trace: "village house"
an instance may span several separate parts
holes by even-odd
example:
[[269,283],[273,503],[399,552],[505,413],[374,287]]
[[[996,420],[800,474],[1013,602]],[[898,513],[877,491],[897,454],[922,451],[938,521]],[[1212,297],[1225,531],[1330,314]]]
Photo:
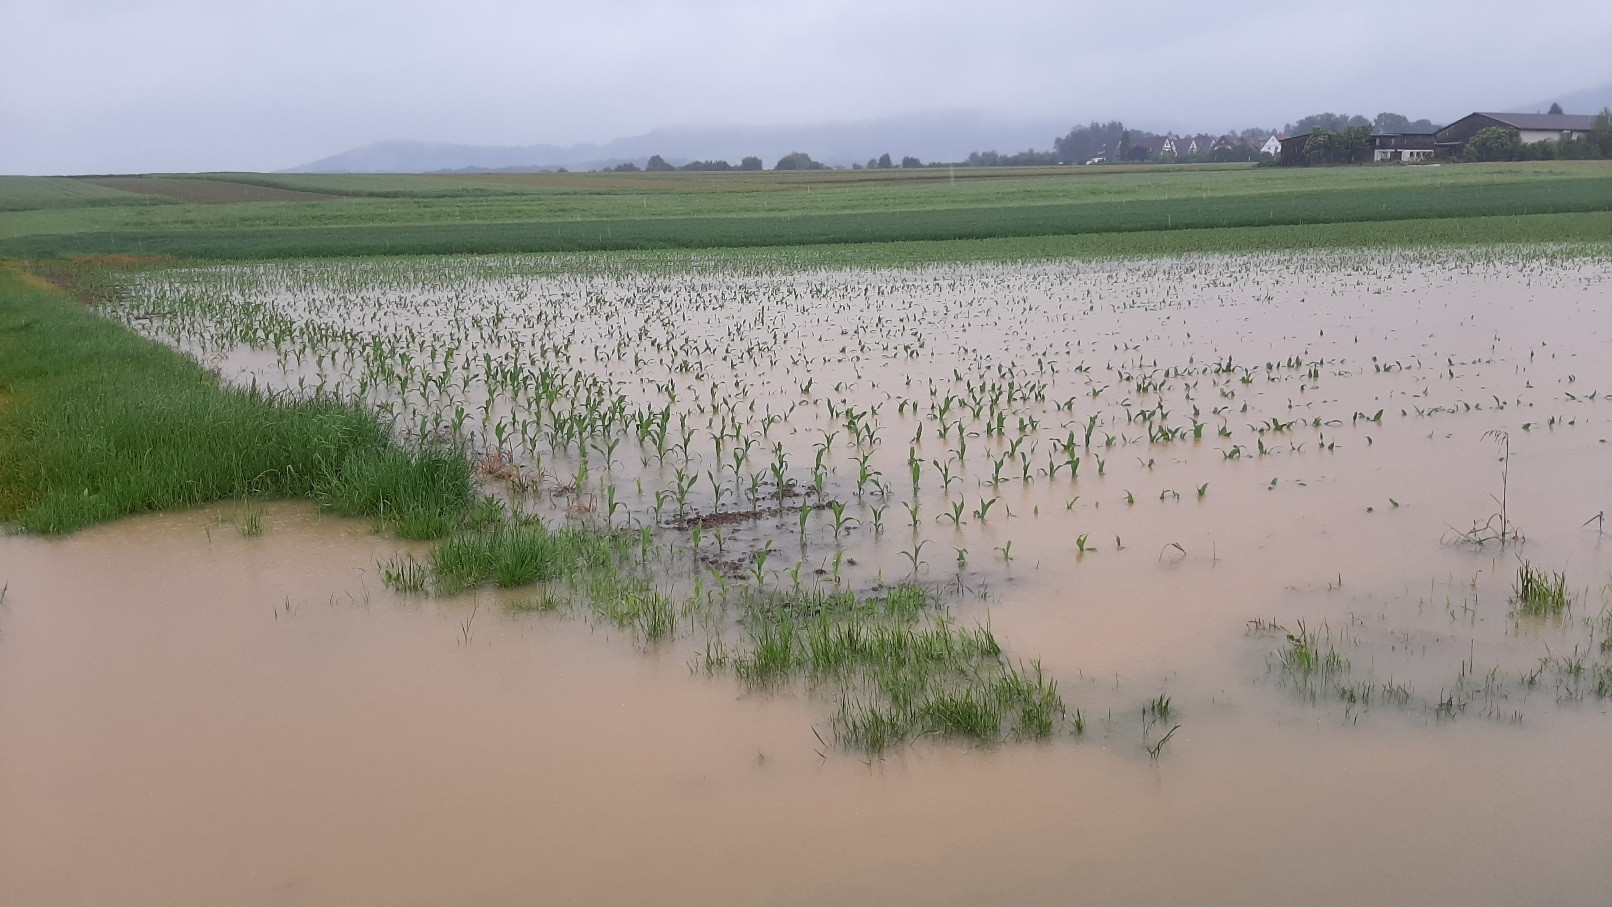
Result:
[[1418,163],[1432,160],[1436,151],[1435,136],[1430,133],[1375,133],[1370,136],[1370,142],[1373,154],[1372,162],[1383,162],[1398,161],[1409,163]]
[[1268,155],[1274,158],[1280,156],[1282,151],[1282,141],[1287,137],[1279,133],[1273,133],[1258,149],[1260,153]]

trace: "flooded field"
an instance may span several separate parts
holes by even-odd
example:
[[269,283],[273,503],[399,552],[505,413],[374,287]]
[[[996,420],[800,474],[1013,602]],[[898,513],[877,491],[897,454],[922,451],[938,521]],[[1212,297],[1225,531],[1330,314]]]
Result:
[[[596,259],[476,258],[219,267],[145,274],[116,315],[247,385],[348,397],[391,414],[406,435],[465,445],[482,463],[489,490],[553,524],[615,531],[657,616],[652,623],[597,607],[597,582],[453,592],[433,570],[430,551],[295,508],[250,504],[136,520],[57,541],[0,538],[0,902],[267,903],[613,900],[1250,902],[1597,902],[1612,880],[1601,854],[1612,826],[1612,645],[1612,307],[1612,264],[1557,248],[1473,252],[1329,254],[799,273],[758,256],[655,269]],[[909,589],[929,602],[912,638],[981,647],[949,678],[903,689],[884,676],[826,672],[807,617],[759,617],[757,595],[819,603],[838,593],[893,604]]]
[[1083,739],[987,748],[916,744],[876,761],[816,752],[821,706],[798,694],[752,695],[731,679],[690,676],[687,651],[636,652],[616,635],[557,617],[507,614],[487,595],[464,637],[474,603],[409,600],[378,588],[372,564],[396,547],[367,529],[278,505],[265,511],[262,536],[242,536],[234,510],[143,518],[58,541],[0,538],[9,589],[0,617],[0,901],[10,904],[514,904],[563,901],[936,902],[1244,903],[1301,897],[1307,902],[1596,903],[1612,880],[1603,857],[1612,801],[1603,766],[1611,732],[1597,708],[1513,724],[1481,721],[1350,723],[1261,691],[1257,647],[1242,647],[1236,627],[1201,645],[1244,663],[1242,680],[1216,704],[1182,706],[1182,730],[1163,758],[1151,762],[1130,730],[1090,727]]

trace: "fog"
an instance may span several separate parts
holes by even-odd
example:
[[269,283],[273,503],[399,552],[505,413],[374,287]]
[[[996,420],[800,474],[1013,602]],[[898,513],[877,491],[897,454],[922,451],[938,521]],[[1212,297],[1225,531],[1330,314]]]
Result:
[[988,4],[829,0],[803,4],[746,3],[735,0],[602,0],[586,4],[340,0],[6,0],[0,58],[0,173],[71,173],[281,169],[385,139],[508,145],[600,142],[668,127],[781,125],[865,120],[938,111],[976,111],[1007,121],[1074,123],[1114,118],[1154,131],[1275,127],[1322,110],[1372,115],[1385,109],[1444,122],[1476,109],[1503,111],[1612,81],[1612,5],[1602,0],[1548,0],[1523,6],[1491,0],[1434,0],[1404,5],[1320,5],[1262,0],[1128,4],[1001,0]]

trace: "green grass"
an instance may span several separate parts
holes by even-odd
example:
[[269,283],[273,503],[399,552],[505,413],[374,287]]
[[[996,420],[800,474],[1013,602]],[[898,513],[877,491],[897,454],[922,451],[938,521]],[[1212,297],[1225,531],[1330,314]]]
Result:
[[1453,196],[1435,191],[1347,190],[1219,199],[1183,199],[801,215],[797,214],[569,221],[524,221],[462,224],[375,224],[206,230],[146,229],[21,237],[0,241],[0,256],[37,258],[95,254],[186,257],[222,260],[334,256],[736,248],[1103,235],[1112,243],[1131,234],[1149,235],[1194,230],[1398,222],[1401,234],[1412,235],[1420,224],[1443,220],[1612,211],[1612,179],[1562,181],[1547,187],[1501,183],[1486,189]]
[[[1324,678],[1349,671],[1349,662],[1332,647],[1329,633],[1325,640],[1320,633],[1308,630],[1301,620],[1297,626],[1297,632],[1287,634],[1288,648],[1281,653],[1281,663],[1285,671],[1294,677],[1306,681],[1317,676]],[[1167,708],[1168,700],[1162,702]]]
[[402,449],[375,415],[332,401],[290,401],[248,391],[221,388],[215,377],[190,359],[102,318],[38,280],[8,269],[0,272],[0,520],[32,532],[61,533],[130,514],[192,506],[228,498],[311,498],[339,514],[373,517],[405,537],[427,538],[445,535],[473,511],[470,465],[456,450]]
[[1538,616],[1553,616],[1562,614],[1570,606],[1570,597],[1567,591],[1565,574],[1536,568],[1529,562],[1525,561],[1519,565],[1513,588],[1513,595],[1519,611],[1524,614]]
[[736,648],[709,646],[705,662],[708,670],[730,669],[750,687],[769,688],[803,679],[811,687],[836,690],[840,703],[831,721],[835,744],[876,754],[922,735],[963,738],[988,744],[1011,738],[1045,738],[1063,722],[1066,708],[1054,682],[1044,677],[1039,665],[1015,666],[1007,660],[989,627],[961,627],[951,620],[932,593],[914,586],[887,589],[882,595],[860,595],[850,592],[770,592],[748,589],[741,604],[744,639]]
[[[1453,222],[1469,242],[1571,241],[1606,237],[1606,217],[1518,222],[1519,217],[1560,214],[1604,215],[1612,211],[1612,166],[1602,161],[1538,164],[1278,169],[1070,168],[967,172],[953,183],[942,170],[890,175],[848,171],[817,174],[609,174],[421,176],[298,176],[247,174],[151,178],[154,187],[208,181],[320,192],[344,197],[313,201],[167,205],[147,210],[111,208],[22,210],[0,225],[0,256],[32,258],[97,254],[233,259],[369,255],[779,247],[998,239],[1045,245],[1072,241],[1116,254],[1237,249],[1243,239],[1219,231],[1275,227],[1300,231],[1284,248],[1367,240],[1416,245],[1429,224]],[[0,177],[0,207],[26,192]],[[1304,228],[1373,224],[1372,228],[1317,233]]]
[[102,186],[83,178],[0,176],[0,212],[15,212],[97,207],[132,206],[136,207],[173,204],[174,200],[137,194]]
[[506,588],[573,575],[583,569],[602,569],[614,565],[619,547],[610,536],[581,529],[551,530],[539,523],[500,524],[454,536],[435,549],[430,558],[431,571],[439,589],[459,589],[491,583]]

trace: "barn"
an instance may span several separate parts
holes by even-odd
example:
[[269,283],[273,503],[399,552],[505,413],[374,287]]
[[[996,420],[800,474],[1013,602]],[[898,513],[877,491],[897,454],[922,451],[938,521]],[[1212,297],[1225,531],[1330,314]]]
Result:
[[1441,154],[1458,154],[1472,137],[1485,128],[1499,128],[1517,130],[1524,144],[1575,139],[1588,135],[1592,130],[1595,118],[1590,115],[1564,114],[1529,114],[1490,112],[1474,112],[1440,129],[1435,135],[1435,140]]

